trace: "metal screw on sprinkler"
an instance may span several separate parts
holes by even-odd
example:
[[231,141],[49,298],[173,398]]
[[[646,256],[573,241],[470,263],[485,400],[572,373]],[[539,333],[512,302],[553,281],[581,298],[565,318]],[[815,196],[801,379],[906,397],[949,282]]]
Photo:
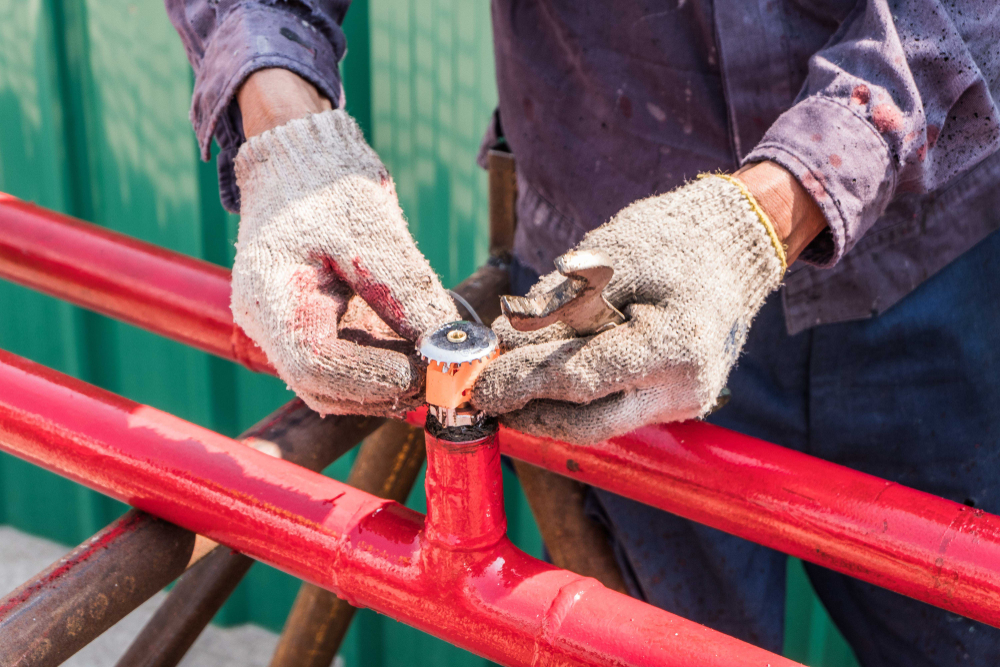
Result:
[[459,329],[453,329],[448,331],[446,337],[449,342],[456,343],[460,343],[464,342],[467,338],[467,333]]
[[417,350],[428,364],[426,395],[430,413],[445,427],[474,426],[483,417],[469,405],[471,387],[484,367],[499,354],[497,337],[492,330],[484,325],[463,320],[450,323],[422,335],[416,343]]

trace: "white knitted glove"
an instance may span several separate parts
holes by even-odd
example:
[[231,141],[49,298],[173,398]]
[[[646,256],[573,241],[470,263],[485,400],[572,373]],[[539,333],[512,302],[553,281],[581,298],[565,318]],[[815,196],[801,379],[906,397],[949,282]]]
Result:
[[[505,414],[503,421],[517,430],[578,443],[593,443],[647,424],[701,417],[712,408],[745,341],[749,325],[768,294],[778,287],[784,270],[784,252],[770,223],[743,186],[728,178],[711,176],[694,181],[672,192],[633,203],[583,239],[578,249],[604,249],[613,259],[615,274],[604,293],[611,304],[627,315],[627,323],[595,336],[579,338],[561,322],[531,333],[516,332],[503,317],[493,326],[506,352],[484,370],[473,390],[473,405],[491,414]],[[532,295],[548,291],[565,278],[552,272],[531,289]]]
[[293,121],[249,139],[236,157],[235,168],[241,195],[241,219],[232,282],[232,309],[235,321],[262,348],[282,379],[313,409],[323,414],[394,414],[419,404],[423,377],[412,343],[423,331],[460,318],[454,304],[411,237],[386,168],[365,141],[356,123],[342,110],[333,110]]

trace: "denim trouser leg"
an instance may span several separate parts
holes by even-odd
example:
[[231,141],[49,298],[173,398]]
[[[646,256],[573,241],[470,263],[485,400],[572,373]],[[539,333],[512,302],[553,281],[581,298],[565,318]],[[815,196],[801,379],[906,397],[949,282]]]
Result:
[[[819,327],[792,337],[786,335],[779,293],[770,298],[754,322],[744,353],[729,380],[733,400],[710,419],[713,423],[991,512],[1000,514],[1000,296],[1000,233],[994,233],[877,319]],[[780,653],[782,641],[785,569],[785,555],[596,489],[590,503],[612,533],[620,562],[638,597],[690,619]],[[865,667],[917,667],[1000,664],[1000,631],[817,566],[806,565],[814,587]],[[536,278],[529,270],[514,266],[514,285],[524,291]]]

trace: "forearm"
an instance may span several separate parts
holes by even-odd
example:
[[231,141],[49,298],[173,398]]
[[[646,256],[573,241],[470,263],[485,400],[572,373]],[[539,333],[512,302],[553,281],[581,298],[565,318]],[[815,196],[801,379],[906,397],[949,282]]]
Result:
[[827,223],[820,208],[815,201],[790,172],[773,162],[762,162],[747,165],[733,175],[745,185],[773,224],[779,239],[785,248],[787,264],[791,265],[810,242],[826,228]]
[[256,136],[266,131],[282,125],[292,120],[332,109],[332,103],[318,91],[312,84],[290,71],[276,68],[270,68],[256,71],[249,76],[237,93],[237,99],[242,117],[243,128],[246,138]]

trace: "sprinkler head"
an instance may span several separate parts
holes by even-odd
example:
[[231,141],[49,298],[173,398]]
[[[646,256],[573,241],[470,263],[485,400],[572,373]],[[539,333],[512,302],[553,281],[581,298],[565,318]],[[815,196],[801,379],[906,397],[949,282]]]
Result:
[[497,337],[491,329],[483,325],[463,320],[449,323],[420,337],[415,345],[422,359],[428,363],[426,390],[426,399],[431,412],[444,427],[473,425],[482,419],[482,415],[472,408],[469,402],[473,384],[487,364],[499,355]]

